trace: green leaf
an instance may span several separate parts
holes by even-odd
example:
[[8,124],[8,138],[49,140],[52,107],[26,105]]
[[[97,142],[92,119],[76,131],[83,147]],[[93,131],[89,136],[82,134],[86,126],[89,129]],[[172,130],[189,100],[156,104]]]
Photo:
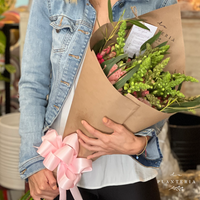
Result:
[[199,106],[191,107],[168,107],[161,112],[170,113],[174,113],[178,112],[189,111],[200,108],[200,104]]
[[130,80],[130,79],[133,75],[135,73],[138,71],[140,64],[137,65],[137,66],[133,68],[128,72],[121,78],[120,79],[118,82],[113,85],[117,90],[123,87],[128,80]]
[[0,20],[4,19],[6,17],[4,16],[0,16]]
[[132,20],[128,19],[127,22],[133,23],[132,24],[144,29],[149,30],[151,30],[143,24],[141,23],[137,20]]
[[159,32],[147,41],[141,46],[140,50],[142,51],[146,49],[146,44],[149,43],[150,45],[154,43],[160,36],[162,32],[160,30]]
[[23,195],[25,196],[21,196],[23,197],[19,200],[27,200],[30,196],[30,190]]
[[180,102],[171,104],[169,107],[191,107],[195,106],[200,105],[200,97],[197,98],[191,101],[185,102]]
[[0,54],[4,54],[6,45],[6,38],[3,32],[1,30],[0,33]]
[[115,59],[114,57],[111,62],[107,64],[105,69],[104,70],[105,75],[107,76],[108,75],[110,70],[113,66],[113,65],[117,63],[121,60],[125,58],[128,58],[128,54],[124,54],[119,56],[118,55]]
[[10,79],[9,79],[5,77],[1,74],[0,75],[0,79],[1,81],[10,82]]
[[102,48],[105,44],[106,40],[104,39],[103,39],[98,42],[93,46],[93,51],[94,49],[95,54],[98,54]]
[[104,69],[105,65],[107,65],[111,63],[111,61],[112,63],[115,58],[110,58],[112,59],[107,60],[102,63],[101,64],[102,69]]
[[5,64],[5,69],[10,73],[15,73],[16,72],[16,68],[12,65],[11,64],[7,64],[6,66]]
[[123,20],[123,18],[125,13],[125,9],[124,9],[122,14],[119,18],[118,22],[124,21]]
[[155,47],[155,48],[159,47],[160,48],[166,45],[168,41],[166,41],[162,43]]
[[178,90],[179,91],[180,91],[182,87],[183,82],[179,85]]
[[111,1],[109,0],[108,1],[108,9],[109,19],[111,23],[113,22],[113,18],[112,9]]
[[[132,24],[131,26],[127,26],[126,29],[126,30],[130,30],[132,28]],[[118,34],[117,32],[116,34]]]
[[97,24],[98,22],[99,29],[101,32],[104,38],[106,38],[106,33],[105,35],[101,29],[100,22],[99,24],[98,18],[96,18]]

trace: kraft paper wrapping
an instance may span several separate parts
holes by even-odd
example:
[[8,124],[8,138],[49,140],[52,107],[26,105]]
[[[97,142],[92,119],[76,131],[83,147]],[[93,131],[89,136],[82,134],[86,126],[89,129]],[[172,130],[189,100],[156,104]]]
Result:
[[[104,38],[103,37],[102,32],[107,28],[109,33],[112,29],[112,24],[106,24],[94,33],[91,39],[90,46],[87,50],[86,55],[72,104],[63,137],[75,132],[78,129],[82,130],[87,136],[92,137],[84,128],[81,123],[81,120],[85,120],[92,126],[105,133],[112,133],[112,131],[105,126],[102,121],[103,117],[105,116],[117,123],[122,124],[128,129],[134,133],[142,130],[170,116],[171,115],[159,111],[141,102],[131,95],[124,96],[116,90],[106,77],[97,59],[95,54],[91,49],[95,43]],[[171,59],[165,71],[175,72],[174,71],[183,73],[185,66],[185,56],[182,32],[180,12],[178,4],[159,9],[143,15],[139,18],[146,20],[147,23],[157,26],[158,30],[162,30],[163,32],[160,38],[154,43],[157,45],[168,40],[168,44],[170,45],[170,55]],[[79,157],[85,157],[93,153],[80,146]]]

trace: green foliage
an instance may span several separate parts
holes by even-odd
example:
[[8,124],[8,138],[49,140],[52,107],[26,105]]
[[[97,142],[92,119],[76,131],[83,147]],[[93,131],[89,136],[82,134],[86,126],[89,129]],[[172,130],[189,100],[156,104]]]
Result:
[[142,45],[140,50],[142,51],[146,49],[146,44],[149,43],[150,45],[154,43],[160,36],[162,32],[160,30],[159,32],[147,41]]
[[4,54],[5,50],[6,42],[6,38],[3,32],[1,30],[0,32],[0,54]]
[[28,191],[22,196],[20,200],[28,200],[30,197],[30,190]]
[[128,80],[132,77],[134,73],[136,73],[139,68],[139,65],[137,65],[137,66],[133,68],[129,71],[118,81],[116,81],[118,82],[114,84],[114,86],[117,90],[123,87]]
[[162,107],[160,103],[160,100],[152,94],[147,94],[146,96],[149,101],[150,102],[152,106],[154,106],[158,109],[160,109]]
[[0,21],[6,17],[4,16],[0,16]]
[[7,64],[6,63],[5,68],[9,73],[15,73],[16,72],[16,68],[12,65],[11,64]]
[[14,3],[14,0],[0,0],[0,15],[2,15],[5,11],[9,10],[10,6]]
[[108,0],[108,11],[109,19],[111,23],[113,22],[113,18],[112,9],[111,2],[112,1]]
[[123,49],[125,45],[125,39],[126,31],[125,33],[126,27],[126,21],[123,21],[120,26],[118,33],[118,36],[116,40],[117,42],[115,45],[116,56],[118,56],[124,53],[124,49]]
[[[9,9],[13,2],[13,0],[0,0],[0,15],[4,12]],[[2,31],[0,31],[0,54],[4,54],[5,53],[6,43],[6,37]],[[0,65],[0,67],[4,67],[9,73],[15,73],[16,71],[15,67],[9,64],[5,65]],[[2,75],[1,73],[0,76],[0,80],[2,81],[9,82],[10,80]],[[4,19],[4,16],[0,16],[0,20]]]
[[[111,39],[117,35],[115,46],[111,48],[111,52],[116,54],[115,58],[108,57],[104,57],[105,61],[101,65],[104,70],[105,75],[109,77],[119,70],[127,71],[121,76],[113,86],[118,90],[123,88],[122,94],[126,95],[128,93],[135,95],[138,98],[142,98],[150,102],[150,104],[158,110],[165,112],[173,113],[179,111],[192,111],[198,107],[200,107],[200,97],[186,98],[185,96],[180,90],[182,85],[185,81],[198,82],[198,80],[193,77],[178,73],[170,74],[170,72],[165,72],[163,71],[166,66],[169,62],[171,58],[164,56],[167,54],[170,47],[166,41],[154,48],[153,49],[151,45],[161,36],[161,31],[159,32],[143,44],[140,50],[140,56],[135,57],[131,62],[127,55],[124,54],[123,48],[125,44],[126,30],[128,30],[132,27],[126,25],[127,23],[136,25],[142,28],[149,29],[137,20],[123,20],[124,11],[118,22],[114,26],[113,22],[112,9],[110,0],[108,2],[109,19],[113,26],[113,28],[109,36],[106,29],[106,33],[102,33],[104,37],[104,39],[98,42],[94,47],[95,53],[100,53],[103,49],[106,50],[107,44]],[[119,67],[110,74],[109,73],[111,69],[116,63]]]
[[107,40],[103,39],[101,40],[94,45],[92,50],[94,50],[95,54],[99,53],[102,49],[103,46],[105,45],[106,41]]
[[139,22],[140,21],[133,19],[135,20],[129,19],[125,21],[128,22],[139,27],[144,29],[149,30],[149,28],[145,26],[145,25]]
[[105,61],[104,64],[107,63],[106,68],[105,66],[104,72],[106,76],[108,75],[110,70],[113,66],[113,65],[117,63],[121,60],[128,57],[128,55],[126,54],[122,54],[124,55],[121,55],[117,57],[107,61],[110,61],[108,62]]
[[168,41],[166,41],[162,43],[157,46],[157,47],[161,48],[161,47],[166,45]]
[[184,102],[174,102],[170,105],[165,107],[162,111],[166,113],[173,113],[183,111],[190,111],[195,109],[200,108],[200,96],[196,96],[198,97],[190,97],[190,99],[188,99],[186,98]]
[[[108,13],[109,19],[113,26],[113,28],[109,36],[107,34],[107,30],[106,28],[105,33],[102,32],[104,39],[98,42],[98,44],[95,44],[93,48],[96,54],[101,52],[106,47],[108,42],[117,34],[120,34],[120,32],[118,32],[118,30],[121,24],[123,24],[122,27],[124,26],[125,28],[124,33],[125,33],[125,30],[127,30],[127,26],[125,27],[125,25],[128,23],[130,23],[142,28],[149,30],[150,29],[143,24],[139,22],[144,20],[141,19],[137,20],[139,19],[129,20],[131,19],[124,20],[123,18],[125,11],[125,9],[123,12],[115,26],[113,24],[113,18],[111,2],[112,1],[108,0]],[[125,39],[125,35],[123,39],[126,40]],[[119,49],[122,49],[120,46]],[[118,39],[120,40],[123,40],[122,39]],[[98,23],[98,18],[97,21]],[[123,32],[122,29],[121,31]],[[120,42],[123,43],[122,41]]]

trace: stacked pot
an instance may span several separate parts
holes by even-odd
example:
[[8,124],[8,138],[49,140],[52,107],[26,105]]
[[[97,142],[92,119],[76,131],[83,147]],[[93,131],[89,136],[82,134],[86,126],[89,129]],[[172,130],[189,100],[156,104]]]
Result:
[[20,176],[18,169],[19,157],[20,137],[18,132],[19,126],[19,122],[20,114],[18,113],[13,113],[11,114],[7,114],[1,117],[0,120],[0,185],[7,188],[12,189],[20,190],[24,190],[25,185],[24,180],[21,179]]
[[184,171],[192,169],[197,169],[197,166],[200,165],[200,149],[199,151],[200,145],[200,116],[195,115],[186,113],[177,113],[169,118],[169,133],[171,148],[177,159],[182,170]]

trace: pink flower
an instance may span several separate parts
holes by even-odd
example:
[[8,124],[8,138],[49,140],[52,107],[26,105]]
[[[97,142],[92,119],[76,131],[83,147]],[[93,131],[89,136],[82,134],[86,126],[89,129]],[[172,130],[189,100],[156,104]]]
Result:
[[104,62],[104,59],[103,58],[99,60],[99,62],[100,64]]
[[102,55],[101,56],[99,52],[97,55],[97,59],[100,60],[103,58]]
[[109,54],[111,50],[111,47],[109,45],[106,50],[106,54]]
[[136,90],[135,92],[134,90],[133,95],[136,97],[138,97]]
[[116,56],[116,52],[112,52],[107,56],[110,58],[112,58]]
[[129,57],[126,63],[131,62],[131,59]]
[[126,73],[127,72],[120,70],[122,69],[117,70],[114,74],[113,72],[117,69],[118,69],[118,66],[115,64],[111,69],[108,75],[108,76],[112,73],[113,73],[108,79],[113,85],[120,77]]
[[144,97],[148,94],[149,94],[149,91],[145,90],[147,91],[142,91],[142,92],[141,96]]

